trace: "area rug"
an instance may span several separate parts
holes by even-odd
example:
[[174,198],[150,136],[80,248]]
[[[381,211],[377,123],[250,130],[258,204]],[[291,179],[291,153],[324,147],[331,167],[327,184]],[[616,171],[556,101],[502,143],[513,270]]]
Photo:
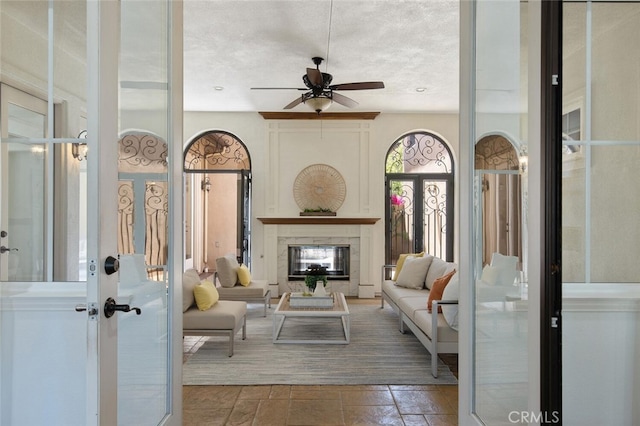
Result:
[[[371,384],[396,385],[457,384],[457,379],[440,359],[438,365],[438,378],[434,378],[430,372],[431,355],[410,331],[402,335],[398,330],[398,317],[388,305],[383,309],[375,305],[354,305],[349,306],[351,314],[351,341],[346,345],[314,344],[272,344],[273,319],[271,314],[276,307],[270,309],[266,318],[262,316],[262,305],[249,305],[247,324],[247,340],[241,340],[241,333],[236,336],[234,356],[228,357],[228,341],[222,337],[209,337],[183,365],[183,385],[251,385],[274,384],[361,385]],[[342,327],[339,319],[288,318],[281,333],[283,338],[335,337],[342,333]]]

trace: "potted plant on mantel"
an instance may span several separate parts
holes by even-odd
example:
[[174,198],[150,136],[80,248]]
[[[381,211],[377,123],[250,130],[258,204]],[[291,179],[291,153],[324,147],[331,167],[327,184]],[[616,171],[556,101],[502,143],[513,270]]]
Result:
[[336,212],[329,209],[321,208],[312,209],[308,208],[305,208],[304,211],[300,212],[300,216],[336,216]]
[[304,281],[310,293],[314,293],[315,289],[318,282],[323,282],[323,290],[327,283],[326,267],[316,264],[312,264],[307,268]]

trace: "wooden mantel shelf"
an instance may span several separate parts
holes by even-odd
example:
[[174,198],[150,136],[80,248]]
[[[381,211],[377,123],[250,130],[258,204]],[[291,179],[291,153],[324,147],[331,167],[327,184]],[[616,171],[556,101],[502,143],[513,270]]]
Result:
[[287,224],[292,225],[374,225],[380,218],[372,218],[338,217],[307,216],[303,217],[289,217],[285,218],[269,217],[262,217],[257,219],[266,225],[283,225]]

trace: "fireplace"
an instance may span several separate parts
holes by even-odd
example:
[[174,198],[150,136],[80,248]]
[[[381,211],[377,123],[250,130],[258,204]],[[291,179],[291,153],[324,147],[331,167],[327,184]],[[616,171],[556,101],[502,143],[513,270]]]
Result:
[[350,252],[350,246],[347,244],[325,244],[315,245],[297,244],[295,245],[288,245],[288,279],[292,281],[304,279],[307,269],[312,265],[319,265],[326,268],[328,280],[349,280]]

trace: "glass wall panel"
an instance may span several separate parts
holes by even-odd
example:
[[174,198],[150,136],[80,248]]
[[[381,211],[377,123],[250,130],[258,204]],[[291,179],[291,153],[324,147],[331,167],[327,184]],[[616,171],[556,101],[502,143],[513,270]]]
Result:
[[[637,213],[640,208],[640,190],[637,185],[640,156],[640,129],[639,125],[640,76],[638,72],[640,29],[640,2],[590,2],[564,2],[565,30],[563,68],[565,87],[576,89],[563,91],[563,105],[565,114],[583,85],[583,113],[580,117],[581,133],[578,143],[565,137],[562,162],[563,282],[562,319],[563,425],[601,424],[634,425],[640,421],[640,411],[637,407],[637,396],[640,391],[640,375],[637,364],[640,335],[637,330],[640,317],[640,252]],[[593,345],[594,335],[599,342]]]
[[590,88],[592,92],[591,103],[591,131],[593,140],[637,140],[638,125],[640,121],[640,93],[637,83],[639,70],[638,63],[640,52],[640,2],[595,2],[590,5],[592,12],[591,33],[589,37],[592,59]]
[[640,228],[637,224],[640,210],[640,185],[634,184],[640,180],[640,172],[637,166],[640,162],[640,142],[633,146],[595,146],[591,149],[590,196],[591,261],[589,265],[592,282],[603,283],[637,283],[640,278],[640,264],[637,260],[640,253]]
[[563,154],[562,195],[563,210],[562,223],[562,257],[563,261],[562,276],[563,282],[585,282],[586,240],[586,229],[585,225],[586,215],[586,172],[585,155],[579,152]]
[[0,17],[0,68],[3,76],[11,76],[40,89],[40,95],[45,95],[48,81],[48,53],[47,44],[50,38],[48,31],[49,27],[48,20],[48,1],[2,1],[0,5],[1,12]]
[[[472,275],[475,279],[473,311],[473,381],[472,396],[473,412],[487,425],[513,425],[513,418],[510,413],[528,411],[528,302],[526,276],[523,265],[528,256],[515,247],[526,249],[526,224],[523,202],[526,198],[526,166],[522,166],[527,150],[527,64],[527,2],[480,1],[476,2],[476,78],[474,116],[476,125],[474,145],[487,137],[503,139],[505,148],[512,151],[514,159],[501,170],[491,170],[486,161],[486,150],[480,145],[474,153],[476,168],[474,176],[474,270]],[[495,247],[492,253],[484,254],[484,247]],[[489,185],[494,195],[485,191]],[[498,242],[505,242],[503,250]]]

